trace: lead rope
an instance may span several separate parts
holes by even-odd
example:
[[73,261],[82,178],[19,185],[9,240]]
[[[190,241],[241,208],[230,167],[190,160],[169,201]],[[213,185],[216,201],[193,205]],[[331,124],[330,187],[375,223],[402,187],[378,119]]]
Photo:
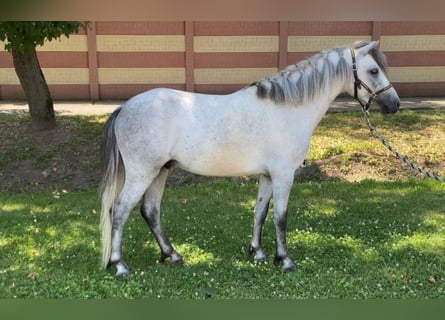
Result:
[[363,112],[368,126],[370,130],[372,136],[380,141],[389,151],[395,155],[395,157],[402,161],[412,169],[417,172],[420,173],[429,178],[431,178],[440,182],[445,182],[445,178],[438,176],[427,171],[421,168],[412,162],[405,156],[402,155],[388,143],[382,135],[378,133],[375,127],[373,126],[369,117],[369,113],[363,106],[362,108]]

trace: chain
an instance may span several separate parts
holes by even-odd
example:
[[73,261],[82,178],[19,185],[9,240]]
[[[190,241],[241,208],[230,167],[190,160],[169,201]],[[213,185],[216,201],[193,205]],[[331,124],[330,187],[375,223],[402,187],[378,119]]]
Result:
[[445,182],[445,178],[438,176],[427,171],[421,168],[412,162],[405,156],[402,155],[388,143],[382,135],[378,133],[375,127],[373,126],[369,117],[369,112],[364,108],[362,108],[366,120],[372,136],[380,141],[389,151],[395,155],[395,157],[402,161],[412,169],[417,172],[422,174],[427,177],[431,178],[440,182]]

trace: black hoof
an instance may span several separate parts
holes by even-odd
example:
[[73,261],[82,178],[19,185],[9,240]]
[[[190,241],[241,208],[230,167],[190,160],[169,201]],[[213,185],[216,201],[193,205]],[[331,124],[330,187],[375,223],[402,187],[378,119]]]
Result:
[[161,252],[160,261],[159,259],[160,263],[165,263],[165,262],[169,257],[170,259],[170,255],[164,254],[166,253]]
[[283,259],[284,258],[275,255],[274,258],[273,263],[276,267],[280,265],[282,263]]
[[246,253],[248,257],[252,257],[253,255],[256,251],[252,245],[249,245],[246,250]]
[[108,270],[112,267],[116,266],[119,261],[111,261],[111,260],[107,263],[106,268],[106,270]]

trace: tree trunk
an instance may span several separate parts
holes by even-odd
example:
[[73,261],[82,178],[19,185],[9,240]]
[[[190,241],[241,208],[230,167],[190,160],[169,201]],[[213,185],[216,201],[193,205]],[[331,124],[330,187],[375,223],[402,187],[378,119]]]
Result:
[[52,129],[56,126],[55,116],[52,99],[45,79],[39,64],[35,48],[33,47],[22,52],[13,49],[12,53],[15,70],[23,88],[29,105],[29,110],[31,117],[33,129],[37,131],[48,130]]

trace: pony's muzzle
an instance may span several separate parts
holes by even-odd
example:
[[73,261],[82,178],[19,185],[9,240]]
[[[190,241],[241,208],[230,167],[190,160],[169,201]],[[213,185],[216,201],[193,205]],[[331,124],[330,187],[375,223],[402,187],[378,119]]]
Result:
[[396,113],[399,109],[400,105],[400,99],[393,87],[391,89],[378,95],[375,99],[376,103],[380,106],[380,109],[381,113],[386,114],[392,114]]

